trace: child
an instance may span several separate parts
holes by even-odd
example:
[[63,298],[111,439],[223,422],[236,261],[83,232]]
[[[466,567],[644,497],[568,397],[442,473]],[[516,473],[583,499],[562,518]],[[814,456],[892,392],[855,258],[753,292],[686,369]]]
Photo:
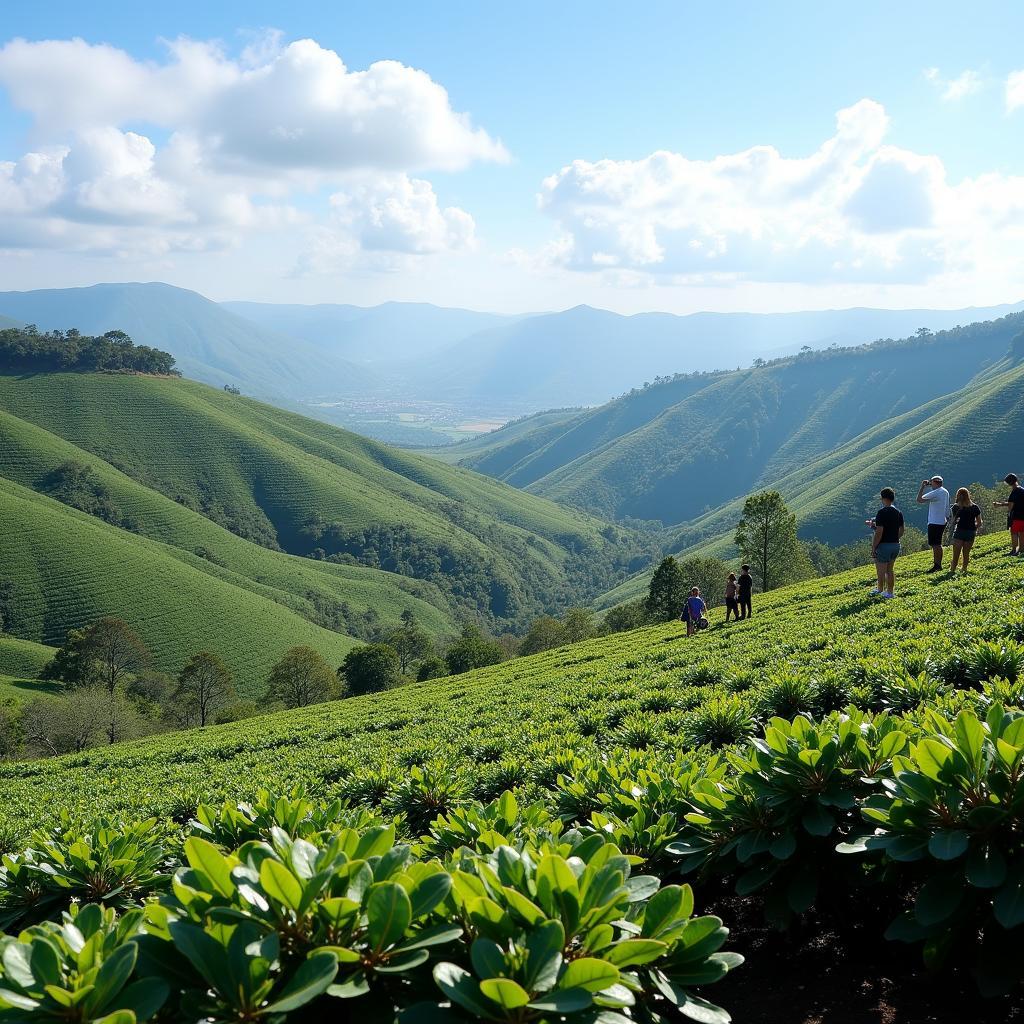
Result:
[[741,567],[741,571],[738,581],[738,598],[739,608],[741,613],[739,618],[744,619],[752,616],[752,606],[751,599],[753,582],[749,565],[743,564]]
[[727,578],[725,592],[725,597],[726,611],[725,622],[730,621],[730,612],[738,622],[739,617],[738,586],[735,573],[730,572]]
[[693,587],[686,601],[683,617],[687,624],[687,637],[691,636],[699,628],[698,624],[706,612],[706,605],[702,598],[698,587]]

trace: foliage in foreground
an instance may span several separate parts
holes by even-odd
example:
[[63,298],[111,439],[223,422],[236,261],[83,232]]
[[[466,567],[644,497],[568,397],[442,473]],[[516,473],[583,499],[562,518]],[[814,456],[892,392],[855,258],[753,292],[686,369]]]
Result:
[[[0,939],[0,1020],[81,1021],[129,1024],[163,1014],[180,1021],[281,1021],[296,1011],[345,1019],[402,1020],[619,1021],[663,1019],[667,1007],[707,1024],[728,1021],[729,1015],[692,991],[721,978],[743,958],[721,950],[729,933],[716,916],[695,917],[692,890],[633,873],[634,862],[601,834],[524,829],[514,797],[506,793],[494,811],[509,835],[490,830],[440,859],[426,845],[396,844],[394,825],[346,826],[340,807],[315,809],[303,800],[263,800],[273,811],[258,824],[244,809],[203,810],[180,847],[181,863],[167,858],[166,837],[152,820],[119,837],[105,830],[83,838],[63,835],[58,844],[5,859],[0,884],[6,912],[40,922]],[[66,871],[67,858],[84,864],[90,855],[104,859],[120,885],[107,894],[106,905],[72,902],[84,894],[85,878]],[[240,818],[248,818],[256,836],[232,850],[205,839]],[[165,873],[154,881],[152,861],[163,860]]]

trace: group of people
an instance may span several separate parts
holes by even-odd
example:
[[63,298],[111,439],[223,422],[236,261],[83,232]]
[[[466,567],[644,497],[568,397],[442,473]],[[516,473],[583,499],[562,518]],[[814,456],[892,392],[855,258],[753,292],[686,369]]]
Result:
[[[936,573],[942,571],[944,558],[944,538],[948,525],[953,524],[950,572],[967,572],[975,539],[984,526],[982,511],[966,487],[959,487],[952,501],[940,474],[922,481],[916,499],[917,503],[928,506],[927,540],[933,554],[933,565],[925,573]],[[905,529],[905,518],[895,504],[896,494],[892,487],[884,487],[880,492],[882,507],[866,524],[873,530],[871,551],[877,574],[877,584],[870,594],[886,599],[893,599],[895,586],[894,571]],[[1003,480],[1011,489],[1005,501],[995,501],[994,505],[1007,508],[1007,526],[1011,538],[1009,555],[1024,557],[1024,488],[1016,474],[1010,473]],[[745,619],[752,615],[752,578],[749,565],[743,564],[739,575],[730,571],[725,584],[726,621]],[[681,618],[687,625],[687,637],[705,627],[707,607],[699,588],[694,586],[686,600]]]
[[[752,598],[753,578],[748,564],[743,564],[738,575],[732,571],[728,574],[725,587],[726,623],[732,617],[737,621],[752,616]],[[681,618],[687,625],[687,636],[691,635],[707,624],[707,606],[697,586],[691,588],[690,594],[686,600]]]
[[[933,566],[925,571],[930,574],[943,570],[944,552],[943,541],[947,527],[953,524],[951,565],[950,570],[953,574],[962,566],[963,573],[968,571],[972,547],[978,534],[984,526],[982,511],[966,487],[959,487],[952,502],[941,475],[922,480],[916,499],[917,503],[928,506],[927,540],[933,554]],[[884,599],[894,598],[894,566],[901,549],[901,542],[905,529],[904,515],[895,505],[895,491],[889,486],[879,492],[883,507],[866,523],[872,530],[872,555],[876,568],[877,586],[871,593]],[[1008,509],[1007,524],[1011,537],[1010,556],[1024,555],[1024,490],[1016,474],[1010,473],[1003,480],[1011,489],[1005,501],[995,501],[994,505]]]

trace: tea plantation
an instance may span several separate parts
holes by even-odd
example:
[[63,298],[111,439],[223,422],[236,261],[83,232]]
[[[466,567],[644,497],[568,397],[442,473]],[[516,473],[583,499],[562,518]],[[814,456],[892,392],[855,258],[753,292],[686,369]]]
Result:
[[0,881],[0,1020],[134,1020],[583,1021],[729,1020],[710,985],[742,967],[724,919],[695,912],[712,899],[721,914],[755,911],[780,928],[842,927],[878,943],[903,942],[1007,1009],[1020,993],[1024,928],[1024,624],[1020,601],[1024,563],[1004,556],[1002,536],[980,540],[970,576],[924,575],[928,555],[899,561],[897,600],[871,599],[867,568],[755,597],[755,618],[686,637],[679,623],[616,635],[473,673],[246,722],[89,751],[81,756],[0,766],[0,838],[6,850]]

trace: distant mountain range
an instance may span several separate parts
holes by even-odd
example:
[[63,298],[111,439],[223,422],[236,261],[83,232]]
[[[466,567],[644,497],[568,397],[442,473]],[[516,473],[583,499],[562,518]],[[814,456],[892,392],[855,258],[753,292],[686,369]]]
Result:
[[559,312],[507,316],[421,304],[391,303],[366,308],[340,304],[304,305],[245,302],[214,303],[193,292],[159,283],[99,285],[83,288],[0,293],[0,315],[46,329],[76,327],[87,332],[123,329],[138,342],[170,350],[185,375],[217,386],[228,384],[286,407],[299,408],[391,440],[430,443],[446,440],[440,432],[413,430],[399,421],[403,410],[444,408],[449,424],[462,419],[510,418],[553,407],[598,405],[656,377],[703,370],[728,369],[800,350],[859,344],[879,338],[903,337],[922,327],[938,331],[1024,309],[1024,303],[965,310],[849,310],[768,314],[702,313],[682,316],[654,312],[629,316],[583,306]]

